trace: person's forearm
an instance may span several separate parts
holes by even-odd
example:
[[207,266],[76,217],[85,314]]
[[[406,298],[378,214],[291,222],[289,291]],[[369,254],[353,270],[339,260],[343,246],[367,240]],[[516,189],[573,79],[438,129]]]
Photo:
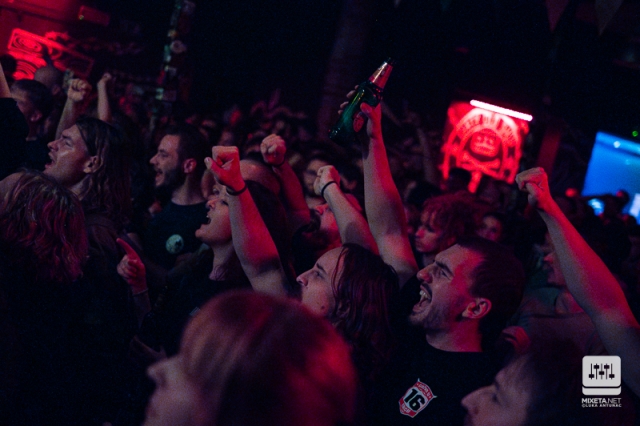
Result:
[[56,132],[56,139],[60,138],[62,132],[68,128],[72,127],[83,112],[82,106],[78,103],[67,100],[64,106]]
[[378,250],[377,246],[366,220],[358,210],[351,203],[340,189],[337,183],[331,183],[324,191],[324,196],[332,211],[336,219],[342,243],[354,243],[362,246],[377,254]]
[[285,161],[281,166],[272,168],[281,182],[282,188],[282,194],[287,206],[289,217],[289,226],[292,232],[307,224],[311,221],[309,208],[305,200],[301,183],[291,166]]
[[248,190],[244,190],[240,195],[229,196],[229,214],[231,222],[231,229],[234,248],[244,270],[252,285],[255,290],[276,295],[286,295],[286,290],[284,286],[285,275],[276,246]]
[[613,309],[623,309],[633,318],[624,294],[616,279],[600,258],[590,247],[561,211],[556,204],[550,212],[539,212],[546,224],[562,271],[570,291],[586,312],[593,315]]
[[112,123],[112,115],[111,110],[107,88],[103,85],[98,85],[97,92],[97,111],[99,119],[108,123]]

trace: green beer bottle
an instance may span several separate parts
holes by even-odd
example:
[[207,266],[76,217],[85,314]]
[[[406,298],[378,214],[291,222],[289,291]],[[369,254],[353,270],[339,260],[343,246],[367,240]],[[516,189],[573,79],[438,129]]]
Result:
[[360,104],[364,102],[372,106],[376,106],[381,101],[384,88],[394,64],[391,59],[387,59],[370,77],[368,80],[359,85],[355,94],[348,105],[343,111],[339,119],[329,133],[329,138],[333,141],[344,146],[351,144],[357,141],[357,133],[363,128],[366,123],[366,117],[360,112]]

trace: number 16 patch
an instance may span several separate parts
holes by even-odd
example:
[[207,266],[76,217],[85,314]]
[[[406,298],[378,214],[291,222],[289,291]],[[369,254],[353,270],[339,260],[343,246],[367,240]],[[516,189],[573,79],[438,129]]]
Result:
[[399,400],[400,412],[405,415],[409,416],[413,418],[428,405],[431,400],[436,397],[433,393],[429,386],[422,382],[419,379],[412,387],[408,389],[404,396]]

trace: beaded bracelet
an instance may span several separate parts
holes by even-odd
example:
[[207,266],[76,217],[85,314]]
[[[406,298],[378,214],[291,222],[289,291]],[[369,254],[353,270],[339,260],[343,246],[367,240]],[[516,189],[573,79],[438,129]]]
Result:
[[337,184],[337,182],[335,181],[330,181],[324,185],[321,191],[320,197],[324,198],[324,193],[327,187],[332,184]]
[[227,186],[227,194],[233,196],[237,196],[241,194],[247,190],[247,185],[245,181],[244,186],[244,187],[237,191],[232,190],[231,188]]

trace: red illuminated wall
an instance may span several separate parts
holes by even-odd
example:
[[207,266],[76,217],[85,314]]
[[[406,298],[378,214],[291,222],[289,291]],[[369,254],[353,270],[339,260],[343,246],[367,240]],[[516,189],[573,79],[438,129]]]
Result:
[[[70,25],[78,20],[78,11],[82,3],[82,0],[0,0],[0,53],[9,53],[18,59],[18,68],[17,78],[31,77],[35,68],[43,65],[42,52],[45,47],[50,50],[52,56],[57,55],[56,65],[62,69],[65,64],[70,61],[76,61],[77,57],[56,43],[47,41],[44,37],[48,32],[67,33]],[[87,66],[84,57],[80,62],[78,74],[83,74]]]
[[454,167],[459,167],[470,171],[472,175],[472,180],[469,186],[470,191],[475,192],[483,174],[512,184],[517,173],[522,152],[523,141],[529,129],[526,121],[503,114],[476,107],[467,102],[455,101],[449,106],[447,121],[444,134],[444,144],[441,150],[442,154],[442,160],[440,168],[444,178],[448,177],[450,169]]

